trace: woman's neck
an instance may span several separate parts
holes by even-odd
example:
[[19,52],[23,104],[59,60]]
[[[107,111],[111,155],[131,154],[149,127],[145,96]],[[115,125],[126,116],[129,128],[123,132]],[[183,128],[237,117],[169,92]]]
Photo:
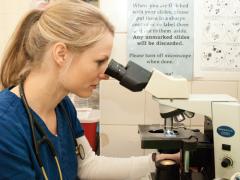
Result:
[[[59,103],[67,94],[63,87],[60,86],[58,82],[54,76],[50,76],[46,77],[46,75],[42,75],[38,74],[30,73],[24,82],[23,87],[24,87],[24,91],[26,98],[27,101],[32,110],[33,110],[40,116],[47,126],[52,133],[54,134],[58,133],[56,131],[57,126],[56,123],[56,118],[55,109],[56,107]],[[14,93],[18,96],[20,96],[19,93],[19,86],[17,86],[11,90]]]
[[24,88],[26,97],[29,104],[33,109],[39,111],[43,113],[47,113],[52,111],[56,108],[57,104],[61,101],[66,94],[66,93],[60,86],[56,80],[51,80],[51,76],[50,78],[46,78],[37,76],[30,76],[25,80],[24,84]]

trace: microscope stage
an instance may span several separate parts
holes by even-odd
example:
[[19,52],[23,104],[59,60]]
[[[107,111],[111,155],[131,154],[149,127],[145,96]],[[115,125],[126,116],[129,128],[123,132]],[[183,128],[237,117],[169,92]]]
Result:
[[151,125],[139,125],[139,132],[141,139],[141,147],[144,149],[158,149],[165,150],[176,149],[180,149],[184,146],[186,148],[194,149],[199,142],[201,142],[201,144],[209,144],[209,142],[207,138],[198,130],[187,129],[183,127],[175,128],[173,128],[174,135],[166,135],[162,126],[158,124],[155,124]]

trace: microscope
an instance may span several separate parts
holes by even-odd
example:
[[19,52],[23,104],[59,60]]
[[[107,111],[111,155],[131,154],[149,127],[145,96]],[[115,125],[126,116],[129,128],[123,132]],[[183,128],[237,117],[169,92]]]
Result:
[[[153,96],[153,100],[158,102],[160,109],[160,115],[164,120],[164,124],[139,125],[138,129],[141,139],[141,147],[144,149],[156,149],[161,153],[173,153],[180,152],[181,156],[180,164],[170,160],[164,160],[156,162],[156,172],[152,175],[152,179],[159,180],[201,180],[224,179],[236,179],[240,176],[232,177],[232,175],[240,171],[240,159],[237,157],[240,146],[240,102],[231,96],[218,94],[214,95],[194,94],[190,94],[188,86],[187,80],[183,78],[176,78],[168,76],[155,69],[151,73],[130,60],[125,67],[112,59],[105,73],[119,81],[121,85],[134,92],[145,90]],[[186,118],[192,118],[195,113],[205,116],[204,127],[204,133],[197,129],[190,129],[185,127],[181,122]]]

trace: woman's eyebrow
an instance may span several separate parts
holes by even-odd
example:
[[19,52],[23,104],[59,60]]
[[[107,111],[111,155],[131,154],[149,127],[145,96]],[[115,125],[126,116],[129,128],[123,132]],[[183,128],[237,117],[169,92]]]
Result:
[[102,56],[97,59],[108,60],[109,58],[109,56],[105,55]]

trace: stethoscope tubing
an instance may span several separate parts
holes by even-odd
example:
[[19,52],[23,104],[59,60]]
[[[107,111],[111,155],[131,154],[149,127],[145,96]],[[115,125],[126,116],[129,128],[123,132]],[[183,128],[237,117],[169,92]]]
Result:
[[[46,171],[44,167],[41,159],[39,150],[42,143],[46,142],[54,159],[56,163],[59,174],[60,180],[62,180],[62,174],[61,169],[58,158],[57,157],[55,149],[53,145],[42,128],[38,123],[31,113],[30,108],[26,99],[25,93],[24,92],[24,88],[23,86],[24,80],[21,80],[19,86],[19,92],[24,105],[26,111],[28,116],[28,120],[30,125],[33,142],[34,150],[35,155],[39,165],[41,169],[45,180],[48,180],[48,175],[47,177]],[[37,140],[36,137],[35,130],[34,125],[42,137],[40,140]],[[72,133],[73,135],[73,132]]]
[[[42,127],[39,124],[31,112],[30,107],[27,102],[24,90],[24,81],[23,77],[20,81],[19,86],[19,90],[20,96],[23,102],[23,104],[28,116],[29,126],[30,124],[34,152],[39,165],[42,171],[45,180],[48,180],[48,177],[42,161],[40,157],[40,151],[39,151],[41,144],[46,143],[48,146],[57,166],[58,171],[60,179],[60,180],[64,179],[62,177],[62,173],[58,158],[57,159],[57,154],[55,149],[51,141],[50,141]],[[64,114],[65,118],[66,119],[67,119],[68,126],[70,129],[71,133],[75,146],[75,152],[82,160],[85,158],[85,154],[84,149],[82,145],[78,145],[70,119],[68,114],[66,110],[62,104],[60,102],[60,106]],[[35,128],[40,133],[41,139],[37,141],[36,137]]]

